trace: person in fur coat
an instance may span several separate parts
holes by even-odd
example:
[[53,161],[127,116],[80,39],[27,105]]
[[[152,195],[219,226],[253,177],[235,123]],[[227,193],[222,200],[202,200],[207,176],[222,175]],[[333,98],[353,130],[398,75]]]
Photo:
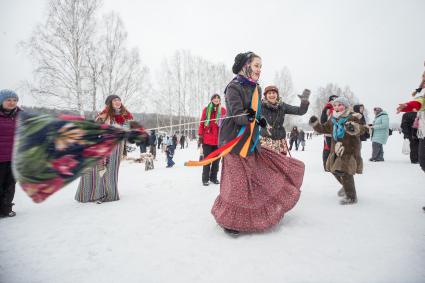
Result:
[[343,187],[337,194],[342,197],[340,204],[344,205],[357,203],[357,197],[354,180],[354,175],[363,173],[363,163],[360,150],[360,136],[365,131],[364,127],[360,122],[361,115],[350,110],[350,102],[344,97],[338,97],[333,102],[333,106],[334,110],[330,119],[325,124],[321,124],[318,118],[314,116],[310,118],[309,123],[315,131],[321,134],[332,134],[332,138],[329,157],[326,162],[326,170],[331,172]]

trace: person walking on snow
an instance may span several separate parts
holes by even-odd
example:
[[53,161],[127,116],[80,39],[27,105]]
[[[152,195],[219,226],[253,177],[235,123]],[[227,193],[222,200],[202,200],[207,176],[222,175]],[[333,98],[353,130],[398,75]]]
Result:
[[289,149],[291,152],[293,145],[293,143],[295,143],[295,147],[298,152],[298,145],[299,147],[298,140],[299,132],[297,127],[295,126],[294,126],[290,134],[290,145]]

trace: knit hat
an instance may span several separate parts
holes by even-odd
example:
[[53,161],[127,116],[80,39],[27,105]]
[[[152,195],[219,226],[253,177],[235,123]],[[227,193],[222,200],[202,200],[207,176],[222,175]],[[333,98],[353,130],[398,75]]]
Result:
[[240,53],[235,57],[234,62],[232,69],[232,71],[234,74],[238,74],[242,69],[252,55],[253,54],[255,53],[251,52],[247,52],[245,53]]
[[113,100],[117,98],[121,100],[121,98],[117,95],[110,95],[106,98],[105,103],[105,105],[107,105]]
[[339,102],[337,103],[343,104],[346,108],[350,107],[351,104],[350,103],[348,99],[344,97],[340,96],[342,97],[338,97],[332,101],[333,104]]
[[213,94],[211,97],[210,101],[211,101],[215,98],[218,97],[221,101],[221,98],[219,94]]
[[14,91],[6,89],[2,89],[4,90],[0,90],[0,104],[2,104],[5,100],[10,98],[14,98],[18,101],[19,100],[18,96]]
[[378,113],[382,112],[384,110],[380,107],[374,107],[374,109],[372,109]]
[[275,91],[278,95],[279,97],[279,91],[277,87],[273,85],[269,85],[271,86],[267,86],[264,91],[264,96],[266,96],[267,92],[271,91]]

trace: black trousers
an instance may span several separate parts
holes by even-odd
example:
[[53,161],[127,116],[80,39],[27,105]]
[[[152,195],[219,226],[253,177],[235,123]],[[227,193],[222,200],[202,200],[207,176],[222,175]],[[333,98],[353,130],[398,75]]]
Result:
[[16,182],[14,178],[12,173],[11,162],[0,162],[0,214],[6,215],[12,211],[12,202],[14,197],[15,191],[15,186]]
[[419,163],[423,171],[425,171],[425,138],[421,138],[423,139],[419,139],[418,151],[418,155]]
[[418,163],[419,159],[418,153],[419,147],[419,139],[415,138],[411,138],[413,139],[409,139],[410,151],[410,157],[411,163]]
[[290,139],[290,145],[289,150],[292,150],[293,143],[295,142],[295,147],[297,151],[298,149],[298,140],[297,138],[294,138]]
[[[217,177],[218,172],[219,168],[220,159],[218,159],[212,163],[208,165],[203,166],[202,181],[205,182],[218,180]],[[202,144],[203,150],[204,158],[210,154],[212,152],[218,148],[218,146],[214,145]]]

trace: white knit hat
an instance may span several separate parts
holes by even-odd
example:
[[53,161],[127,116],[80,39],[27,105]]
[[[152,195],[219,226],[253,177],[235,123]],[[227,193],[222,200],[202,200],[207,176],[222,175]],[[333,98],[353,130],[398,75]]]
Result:
[[333,99],[332,104],[335,104],[337,102],[344,105],[347,108],[351,106],[351,104],[347,98],[340,96],[341,97],[337,97],[334,101]]

